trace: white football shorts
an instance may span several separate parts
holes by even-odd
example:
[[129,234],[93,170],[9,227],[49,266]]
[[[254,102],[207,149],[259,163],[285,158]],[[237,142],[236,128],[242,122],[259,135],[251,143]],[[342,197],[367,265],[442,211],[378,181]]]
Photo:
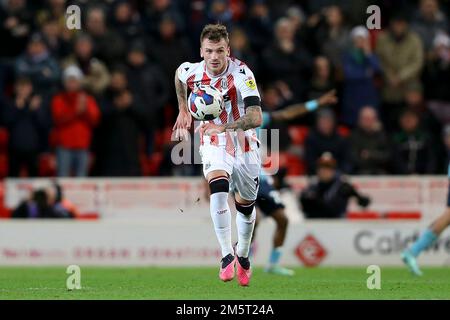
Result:
[[225,146],[202,145],[199,150],[202,160],[204,177],[206,178],[209,173],[216,170],[224,170],[230,175],[230,191],[238,192],[243,199],[251,201],[256,200],[259,186],[259,178],[261,167],[261,161],[259,148],[233,156],[226,152]]

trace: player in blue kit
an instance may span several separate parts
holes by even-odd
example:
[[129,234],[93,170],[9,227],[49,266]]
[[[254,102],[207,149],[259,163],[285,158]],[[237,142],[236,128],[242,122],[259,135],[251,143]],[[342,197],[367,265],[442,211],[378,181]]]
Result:
[[[268,266],[264,271],[279,275],[292,276],[295,271],[281,267],[279,263],[282,255],[282,251],[288,225],[288,220],[285,213],[285,207],[281,201],[279,193],[274,187],[272,177],[266,174],[261,169],[259,190],[257,195],[256,204],[264,216],[269,216],[273,218],[276,224],[276,228],[273,239],[273,247],[270,254]],[[292,105],[278,111],[270,112],[263,111],[263,118],[262,125],[256,130],[259,137],[259,129],[268,127],[271,122],[286,122],[297,118],[322,106],[335,104],[337,102],[336,91],[333,90],[323,95],[316,100],[309,101],[303,104],[301,103]]]
[[[424,231],[419,238],[415,241],[411,247],[407,249],[402,252],[401,257],[403,261],[412,273],[417,276],[421,276],[423,274],[418,265],[416,260],[422,251],[430,247],[436,240],[439,236],[450,224],[450,184],[449,189],[447,197],[447,207],[443,214],[433,221],[430,226],[426,229]],[[450,164],[449,162],[448,171],[448,177],[450,182]]]

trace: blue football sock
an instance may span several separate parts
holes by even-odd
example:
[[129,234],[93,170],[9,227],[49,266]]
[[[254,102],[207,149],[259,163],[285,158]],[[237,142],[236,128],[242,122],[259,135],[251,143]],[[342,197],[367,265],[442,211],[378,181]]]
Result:
[[438,237],[432,230],[428,229],[426,229],[414,244],[410,247],[410,252],[416,257],[424,250],[430,246]]
[[281,247],[276,247],[278,248],[273,248],[270,255],[269,261],[270,265],[272,265],[273,266],[278,264],[282,253]]

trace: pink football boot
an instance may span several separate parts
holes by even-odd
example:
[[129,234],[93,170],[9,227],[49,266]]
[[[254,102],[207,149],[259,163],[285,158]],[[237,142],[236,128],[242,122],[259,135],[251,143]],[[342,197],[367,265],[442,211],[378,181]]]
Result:
[[250,265],[250,262],[248,258],[240,257],[239,258],[236,254],[236,260],[237,272],[236,272],[239,285],[244,286],[248,286],[249,284],[252,273]]
[[232,254],[228,254],[228,255],[221,259],[221,266],[219,274],[219,278],[223,281],[225,282],[230,281],[234,278],[235,270],[235,258]]

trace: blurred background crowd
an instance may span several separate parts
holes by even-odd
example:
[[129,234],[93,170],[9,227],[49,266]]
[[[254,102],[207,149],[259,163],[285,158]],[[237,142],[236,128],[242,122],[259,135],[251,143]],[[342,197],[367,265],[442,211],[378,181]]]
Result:
[[[449,23],[450,1],[426,0],[409,1],[321,0],[290,1],[286,0],[106,0],[102,1],[28,0],[0,0],[0,176],[138,176],[199,175],[199,166],[174,166],[170,159],[172,127],[178,110],[173,81],[175,70],[184,61],[199,61],[199,36],[204,24],[220,22],[228,26],[232,56],[244,61],[254,72],[262,98],[263,109],[269,111],[279,110],[293,103],[314,99],[333,88],[338,89],[339,103],[287,124],[272,123],[271,128],[280,130],[280,159],[290,175],[315,174],[317,160],[325,151],[332,154],[340,171],[349,174],[440,174],[446,172],[450,152],[450,27]],[[81,30],[69,30],[66,26],[66,7],[72,4],[79,5],[82,16]],[[365,27],[367,18],[366,8],[374,3],[381,8],[381,30],[369,30]]]

